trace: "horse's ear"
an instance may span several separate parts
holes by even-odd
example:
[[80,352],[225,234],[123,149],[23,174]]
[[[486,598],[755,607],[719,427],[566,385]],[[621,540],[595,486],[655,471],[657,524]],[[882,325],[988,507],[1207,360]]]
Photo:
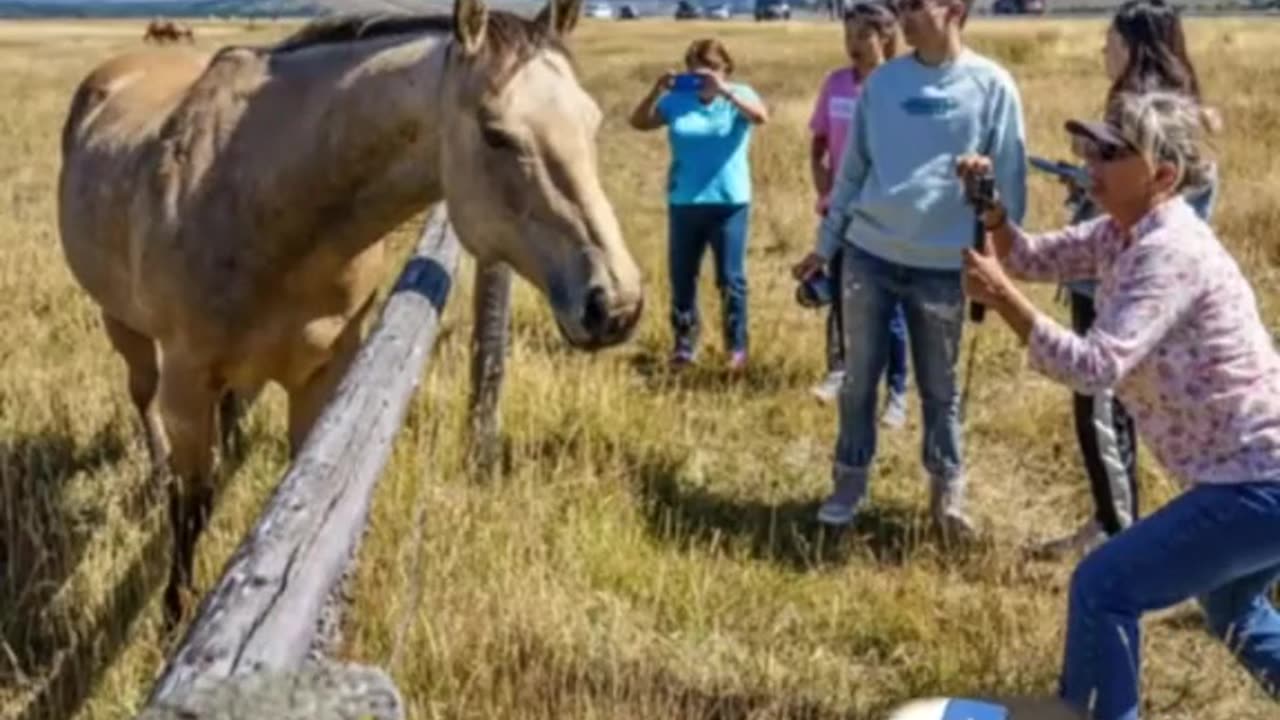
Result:
[[488,9],[483,0],[454,0],[453,14],[455,39],[468,55],[473,55],[478,52],[484,43],[488,17]]
[[568,35],[576,26],[581,12],[582,0],[547,0],[547,3],[537,16],[537,21],[547,26],[550,31],[557,35]]

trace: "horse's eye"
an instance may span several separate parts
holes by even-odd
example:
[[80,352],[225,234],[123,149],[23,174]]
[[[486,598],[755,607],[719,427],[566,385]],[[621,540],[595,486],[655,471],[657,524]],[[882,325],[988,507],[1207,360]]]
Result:
[[518,144],[514,138],[507,132],[491,127],[482,127],[482,136],[485,143],[491,148],[497,150],[513,150],[517,148]]

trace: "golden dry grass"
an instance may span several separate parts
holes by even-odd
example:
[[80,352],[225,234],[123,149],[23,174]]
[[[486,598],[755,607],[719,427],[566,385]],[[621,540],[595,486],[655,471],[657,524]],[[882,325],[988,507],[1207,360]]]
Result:
[[[993,321],[983,328],[966,434],[975,512],[991,542],[978,552],[949,558],[925,534],[917,404],[907,430],[883,436],[868,513],[854,533],[824,538],[810,518],[827,484],[835,414],[806,395],[822,368],[821,317],[795,306],[785,268],[810,246],[815,222],[807,180],[805,120],[821,73],[842,61],[836,25],[585,23],[576,42],[586,83],[609,116],[600,141],[604,181],[649,280],[649,307],[635,342],[593,357],[566,352],[555,337],[548,315],[527,286],[518,286],[515,339],[503,411],[511,469],[500,481],[475,482],[462,465],[467,287],[459,287],[433,369],[424,381],[378,494],[362,556],[349,656],[391,669],[415,718],[452,717],[874,717],[903,698],[933,694],[1049,692],[1057,674],[1069,563],[1027,563],[1016,552],[1023,543],[1073,528],[1089,508],[1064,389],[1028,372],[1010,334]],[[108,351],[95,311],[62,265],[55,224],[56,135],[74,82],[102,55],[138,44],[142,25],[12,23],[0,31],[0,445],[0,717],[116,718],[135,711],[168,649],[157,629],[167,530],[139,492],[145,466],[118,359]],[[692,36],[715,32],[738,56],[743,75],[771,104],[775,121],[757,134],[752,150],[757,190],[749,260],[754,364],[744,380],[730,383],[717,367],[716,301],[709,271],[702,284],[711,366],[676,382],[655,369],[667,351],[663,137],[628,130],[624,116],[657,71],[674,63]],[[1275,316],[1280,132],[1275,130],[1280,61],[1270,48],[1278,26],[1266,20],[1191,20],[1190,29],[1208,93],[1225,115],[1224,186],[1215,224],[1253,281],[1266,318]],[[1033,151],[1060,155],[1064,117],[1097,111],[1102,93],[1100,21],[975,22],[972,43],[1006,62],[1022,87]],[[1202,634],[1198,614],[1182,608],[1146,622],[1144,682],[1150,718],[1262,718],[1275,712],[1223,649]],[[254,450],[229,484],[199,553],[199,583],[208,587],[285,466],[281,397],[272,391],[249,418]],[[267,39],[284,28],[229,26],[196,26],[200,44]],[[1042,227],[1062,220],[1057,186],[1036,177],[1030,223]],[[1144,505],[1149,512],[1175,490],[1145,456]],[[1046,288],[1035,297],[1061,317]],[[416,228],[406,226],[395,239],[403,249]]]

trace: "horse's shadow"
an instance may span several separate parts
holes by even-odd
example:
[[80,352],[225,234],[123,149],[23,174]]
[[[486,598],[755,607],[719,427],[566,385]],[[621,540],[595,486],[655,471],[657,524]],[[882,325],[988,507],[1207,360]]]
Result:
[[[47,431],[0,440],[0,483],[3,487],[0,534],[0,636],[7,652],[0,654],[0,686],[22,689],[36,678],[67,675],[78,662],[68,648],[78,635],[67,618],[50,617],[56,598],[75,576],[101,517],[93,517],[101,507],[74,508],[69,495],[74,477],[81,473],[92,473],[116,463],[126,455],[126,445],[114,428],[107,426],[99,430],[85,445],[79,447],[73,439]],[[38,695],[51,695],[64,689],[51,687],[57,683],[45,683]],[[52,709],[35,716],[28,713],[23,717],[53,716]]]
[[799,572],[840,565],[860,557],[885,565],[903,565],[922,550],[931,549],[936,540],[925,517],[916,509],[898,505],[874,504],[863,507],[852,525],[842,528],[822,524],[816,517],[818,501],[789,500],[777,503],[729,497],[684,481],[678,465],[663,459],[648,459],[635,464],[632,482],[643,509],[647,530],[652,537],[687,548],[736,548],[754,559],[770,562]]
[[[167,556],[169,538],[165,498],[155,479],[133,483],[127,495],[112,499],[126,523],[145,523],[149,517],[161,519],[132,552],[130,562],[90,617],[70,617],[58,599],[82,572],[89,546],[109,515],[106,503],[77,503],[70,497],[76,475],[98,473],[124,460],[130,451],[127,431],[108,423],[83,445],[61,434],[44,432],[0,440],[0,644],[0,691],[29,695],[13,717],[18,720],[71,717],[80,709],[107,670],[133,638],[135,625],[168,573]],[[229,458],[222,473],[233,474],[244,455]]]

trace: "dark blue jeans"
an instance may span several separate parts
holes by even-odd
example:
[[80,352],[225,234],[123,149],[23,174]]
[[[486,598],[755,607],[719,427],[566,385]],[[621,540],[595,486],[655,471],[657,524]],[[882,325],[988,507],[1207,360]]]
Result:
[[721,294],[722,325],[725,347],[728,352],[747,350],[748,341],[747,318],[747,285],[745,262],[750,205],[695,204],[691,205],[669,205],[669,269],[672,299],[671,320],[676,343],[676,351],[692,356],[696,351],[700,332],[700,322],[697,304],[697,288],[701,262],[706,248],[710,246],[715,260],[716,282]]
[[1140,616],[1195,596],[1205,613],[1208,629],[1226,644],[1232,654],[1270,694],[1280,700],[1280,616],[1267,595],[1280,579],[1280,482],[1260,482],[1235,485],[1198,485],[1104,543],[1081,561],[1072,576],[1060,693],[1064,699],[1094,720],[1136,720],[1139,716],[1140,648]]

